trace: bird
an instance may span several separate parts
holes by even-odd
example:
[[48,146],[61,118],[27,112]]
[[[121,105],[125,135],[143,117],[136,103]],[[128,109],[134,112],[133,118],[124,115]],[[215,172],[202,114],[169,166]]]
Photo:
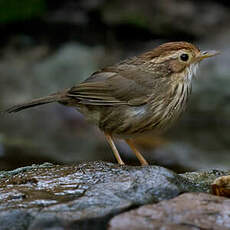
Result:
[[96,125],[104,133],[105,137],[111,148],[118,164],[123,165],[125,164],[120,155],[114,142],[114,138],[124,139],[138,159],[141,165],[149,165],[146,160],[136,147],[133,140],[136,137],[150,133],[160,134],[169,128],[180,116],[185,109],[192,89],[192,80],[197,71],[199,63],[203,60],[219,54],[219,52],[214,50],[208,51],[202,51],[197,47],[191,43],[182,41],[176,42],[167,42],[137,56],[129,58],[116,64],[106,67],[94,73],[82,82],[64,90],[24,103],[12,106],[4,111],[10,113],[17,112],[32,107],[55,102],[68,106],[74,107],[83,114],[88,121]]

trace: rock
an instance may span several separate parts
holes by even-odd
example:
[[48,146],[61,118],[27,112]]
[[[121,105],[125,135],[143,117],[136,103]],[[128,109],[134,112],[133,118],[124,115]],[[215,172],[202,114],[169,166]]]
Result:
[[186,230],[211,229],[216,230],[220,229],[225,230],[230,229],[230,219],[229,215],[230,209],[230,200],[222,197],[218,197],[213,195],[201,193],[186,193],[188,194],[183,194],[173,199],[167,201],[163,201],[157,204],[147,205],[143,206],[139,208],[119,215],[115,217],[110,221],[110,225],[109,230],[123,230],[130,229],[135,230],[140,229],[144,230],[147,229]]
[[[96,162],[92,162],[78,165],[63,166],[47,163],[40,165],[34,165],[21,168],[9,172],[4,171],[0,172],[0,223],[8,223],[15,227],[9,229],[48,229],[48,227],[55,229],[90,229],[105,229],[108,222],[113,216],[119,213],[144,204],[155,203],[173,198],[184,192],[209,192],[211,184],[215,178],[229,173],[230,172],[212,171],[196,173],[188,173],[179,175],[162,167],[156,166],[134,167],[136,166],[120,166],[112,163]],[[7,224],[4,227],[0,226],[0,229],[7,229]],[[19,218],[24,220],[19,222]]]

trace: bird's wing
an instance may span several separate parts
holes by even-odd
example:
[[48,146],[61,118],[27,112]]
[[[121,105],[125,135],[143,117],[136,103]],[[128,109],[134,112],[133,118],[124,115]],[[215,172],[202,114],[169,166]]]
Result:
[[90,105],[140,105],[145,104],[148,100],[153,90],[154,81],[150,81],[153,77],[152,73],[144,72],[135,68],[131,68],[128,70],[119,70],[115,68],[107,68],[93,74],[85,81],[73,87],[67,92],[67,96],[74,98],[80,103]]

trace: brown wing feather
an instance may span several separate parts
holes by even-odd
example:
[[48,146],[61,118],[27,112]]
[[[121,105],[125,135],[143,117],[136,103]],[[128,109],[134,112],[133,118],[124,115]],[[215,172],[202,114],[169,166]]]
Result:
[[113,68],[113,69],[104,70],[100,72],[97,72],[94,74],[84,82],[74,87],[69,90],[67,96],[73,97],[77,99],[80,103],[84,104],[93,105],[123,105],[127,104],[132,105],[140,105],[146,103],[152,90],[149,77],[153,77],[152,74],[140,71],[141,70],[134,69],[126,71]]

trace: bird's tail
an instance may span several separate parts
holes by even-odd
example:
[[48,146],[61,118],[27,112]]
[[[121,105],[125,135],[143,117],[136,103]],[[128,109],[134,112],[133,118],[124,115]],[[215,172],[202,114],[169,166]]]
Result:
[[2,112],[10,113],[17,112],[28,108],[45,104],[59,101],[60,99],[60,94],[51,94],[53,95],[48,95],[50,96],[35,99],[29,102],[24,103],[13,106],[9,108]]

